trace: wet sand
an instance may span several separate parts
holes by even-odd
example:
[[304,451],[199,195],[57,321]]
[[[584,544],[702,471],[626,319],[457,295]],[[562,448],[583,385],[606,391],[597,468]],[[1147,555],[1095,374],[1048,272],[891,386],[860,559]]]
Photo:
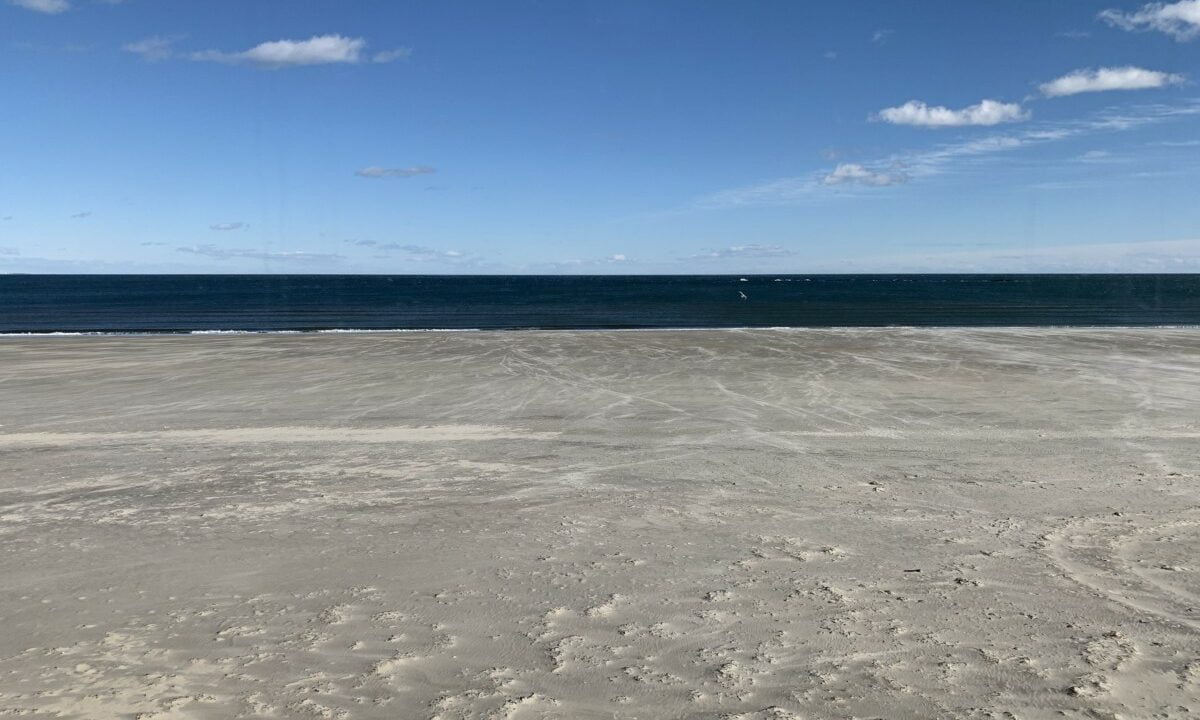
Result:
[[1,338],[0,364],[0,717],[67,718],[1187,718],[1200,716],[1200,337],[1196,330],[877,330],[447,333],[381,335]]

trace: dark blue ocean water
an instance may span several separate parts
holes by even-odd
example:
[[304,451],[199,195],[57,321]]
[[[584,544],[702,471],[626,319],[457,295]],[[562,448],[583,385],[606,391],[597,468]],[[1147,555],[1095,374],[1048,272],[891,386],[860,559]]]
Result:
[[941,275],[687,276],[441,276],[220,275],[216,276],[0,275],[0,333],[81,332],[145,332],[414,329],[615,328],[903,326],[1077,326],[1200,325],[1200,275]]

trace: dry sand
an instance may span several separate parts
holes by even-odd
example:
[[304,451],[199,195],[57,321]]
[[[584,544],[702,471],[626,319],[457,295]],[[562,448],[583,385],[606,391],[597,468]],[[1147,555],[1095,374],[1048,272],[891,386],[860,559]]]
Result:
[[0,339],[0,717],[129,718],[1196,718],[1200,714],[1200,335],[1195,330],[846,330]]

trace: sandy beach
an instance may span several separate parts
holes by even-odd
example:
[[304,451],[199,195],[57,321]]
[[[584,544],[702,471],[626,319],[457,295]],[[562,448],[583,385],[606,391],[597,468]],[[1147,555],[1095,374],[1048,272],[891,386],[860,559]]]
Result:
[[915,718],[1196,718],[1200,713],[1200,334],[1193,330],[926,329],[0,338],[0,717],[108,719],[255,718]]

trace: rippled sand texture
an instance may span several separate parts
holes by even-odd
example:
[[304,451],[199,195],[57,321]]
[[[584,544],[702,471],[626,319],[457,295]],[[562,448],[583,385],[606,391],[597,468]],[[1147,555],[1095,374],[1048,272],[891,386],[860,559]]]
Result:
[[0,716],[89,718],[1196,718],[1200,705],[1200,333],[1189,330],[857,330],[8,339],[0,346]]

